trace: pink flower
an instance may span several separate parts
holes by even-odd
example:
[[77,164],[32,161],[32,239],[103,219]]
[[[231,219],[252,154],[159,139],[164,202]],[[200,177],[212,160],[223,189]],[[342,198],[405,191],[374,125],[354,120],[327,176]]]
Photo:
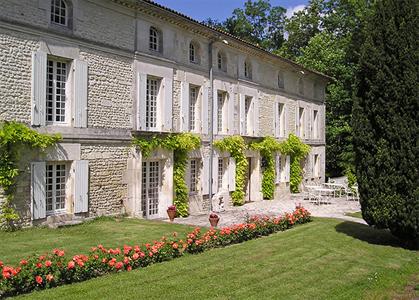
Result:
[[73,261],[69,261],[68,264],[67,268],[70,269],[68,270],[74,269],[75,265],[75,262]]
[[122,268],[123,267],[123,263],[121,262],[117,262],[115,266],[116,269],[118,270]]
[[54,279],[54,276],[50,274],[46,275],[46,279],[49,283],[50,282]]
[[136,260],[141,256],[137,253],[134,253],[132,257],[135,261]]
[[126,268],[128,272],[132,270],[132,267],[131,266],[127,266],[127,268]]
[[47,260],[45,263],[45,267],[51,267],[52,263],[50,260]]
[[20,261],[20,265],[26,265],[28,263],[27,260],[23,259]]
[[42,284],[43,280],[41,276],[37,275],[35,278],[36,281],[39,285]]

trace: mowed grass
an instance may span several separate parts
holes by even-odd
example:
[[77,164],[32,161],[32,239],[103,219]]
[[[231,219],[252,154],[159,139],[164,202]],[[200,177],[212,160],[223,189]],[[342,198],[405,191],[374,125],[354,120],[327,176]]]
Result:
[[214,249],[198,255],[185,255],[184,257],[127,273],[113,274],[80,283],[32,293],[21,297],[31,299],[219,299],[392,299],[401,295],[403,299],[413,299],[417,293],[412,289],[406,295],[406,286],[415,286],[418,277],[419,263],[419,253],[398,247],[396,240],[386,231],[375,230],[365,225],[332,219],[315,219],[314,222],[266,237],[219,249]]
[[70,257],[76,254],[87,254],[91,247],[101,244],[107,247],[121,247],[125,244],[134,244],[150,242],[160,238],[164,235],[169,236],[175,231],[181,234],[192,231],[194,227],[166,223],[157,221],[149,221],[136,219],[120,218],[108,218],[104,217],[79,225],[55,229],[45,228],[31,228],[13,232],[4,232],[0,231],[0,260],[7,264],[17,264],[21,259],[34,254],[43,254],[51,251],[55,248],[64,249]]
[[363,219],[362,214],[362,212],[360,211],[358,212],[346,213],[345,215],[357,218],[359,218]]

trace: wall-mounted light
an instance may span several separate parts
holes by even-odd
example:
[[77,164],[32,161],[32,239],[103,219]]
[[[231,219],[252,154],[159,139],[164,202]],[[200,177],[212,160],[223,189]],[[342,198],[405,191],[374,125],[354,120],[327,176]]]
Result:
[[229,44],[227,40],[223,39],[222,42],[227,45]]
[[303,75],[306,73],[302,70],[298,71]]

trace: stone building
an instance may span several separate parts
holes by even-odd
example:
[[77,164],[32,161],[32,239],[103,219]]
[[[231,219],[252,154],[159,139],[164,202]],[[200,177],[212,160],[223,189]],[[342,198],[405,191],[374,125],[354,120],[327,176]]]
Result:
[[[14,202],[25,224],[36,224],[62,216],[89,216],[126,213],[132,216],[162,219],[173,199],[173,153],[163,149],[156,150],[146,160],[131,145],[132,136],[157,135],[187,131],[199,134],[203,140],[201,149],[191,152],[186,181],[190,190],[190,210],[192,214],[207,211],[209,204],[209,123],[213,121],[215,140],[231,135],[243,135],[249,140],[270,135],[281,141],[293,132],[313,148],[304,164],[304,182],[324,181],[325,157],[325,113],[324,90],[329,78],[286,59],[281,58],[228,34],[203,25],[177,12],[145,0],[2,0],[0,12],[0,119],[23,122],[42,133],[61,133],[63,140],[45,155],[37,157],[25,157]],[[235,163],[228,153],[214,152],[212,189],[214,193],[224,194],[225,205],[230,205],[229,195],[235,188]],[[261,201],[261,159],[257,152],[248,151],[249,168],[246,186],[246,201]],[[289,197],[289,158],[277,156],[276,200]],[[212,120],[208,112],[212,100],[214,110]]]

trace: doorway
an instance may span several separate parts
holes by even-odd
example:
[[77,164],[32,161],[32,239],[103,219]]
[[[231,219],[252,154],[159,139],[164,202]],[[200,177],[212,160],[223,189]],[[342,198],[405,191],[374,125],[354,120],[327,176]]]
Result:
[[143,214],[144,218],[150,219],[158,217],[158,213],[160,185],[160,161],[146,161],[142,163],[142,175],[141,196],[142,194],[141,203],[141,207]]

